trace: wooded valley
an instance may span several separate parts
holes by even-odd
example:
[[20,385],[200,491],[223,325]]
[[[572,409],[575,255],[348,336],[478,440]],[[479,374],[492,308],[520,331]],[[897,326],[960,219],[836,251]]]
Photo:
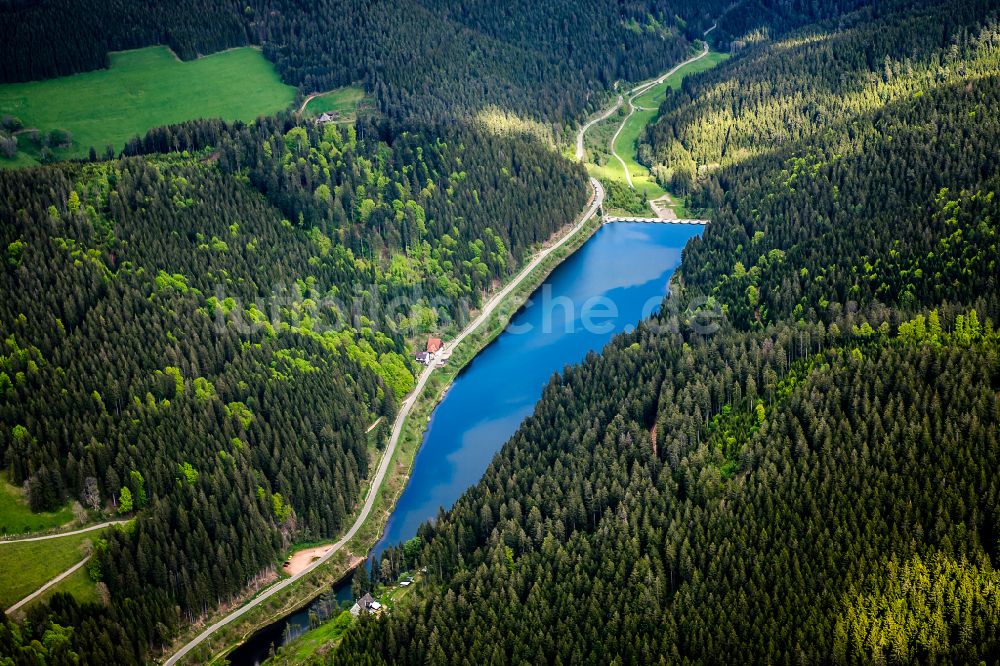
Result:
[[997,658],[998,452],[997,226],[997,102],[1000,46],[994,9],[985,2],[882,5],[794,32],[693,79],[664,103],[662,120],[647,134],[654,160],[710,212],[713,223],[688,247],[681,269],[681,301],[726,312],[722,330],[706,338],[657,318],[551,382],[538,406],[477,486],[422,531],[422,552],[388,551],[391,572],[422,564],[434,581],[411,611],[362,622],[347,633],[336,663],[988,663]]
[[[676,64],[717,20],[712,43],[733,57],[668,93],[636,153],[662,185],[711,222],[687,247],[673,284],[671,307],[550,380],[534,412],[457,504],[420,528],[418,541],[386,550],[366,586],[426,566],[425,578],[407,608],[356,622],[324,660],[343,664],[675,663],[992,663],[1000,659],[1000,331],[998,224],[1000,217],[1000,15],[991,0],[567,2],[252,0],[248,3],[13,1],[0,5],[0,82],[42,79],[105,67],[109,51],[165,43],[183,60],[238,45],[257,45],[299,96],[357,83],[374,99],[374,112],[347,124],[319,124],[286,111],[249,123],[204,119],[151,130],[114,155],[0,173],[0,449],[4,471],[38,512],[74,502],[136,518],[99,538],[87,568],[105,596],[95,605],[61,593],[0,624],[0,664],[146,663],[191,623],[272,578],[290,543],[334,538],[351,524],[386,439],[386,426],[415,382],[414,340],[460,329],[490,293],[518,272],[536,248],[577,219],[591,194],[584,168],[560,152],[578,123],[613,98],[616,83],[641,81]],[[714,316],[717,332],[695,333],[689,321]]]

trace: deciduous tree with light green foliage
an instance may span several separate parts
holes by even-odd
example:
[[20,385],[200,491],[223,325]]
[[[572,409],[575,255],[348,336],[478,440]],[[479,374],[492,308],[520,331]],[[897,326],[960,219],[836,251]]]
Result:
[[147,496],[145,486],[145,481],[141,473],[135,469],[130,472],[130,485],[132,489],[134,502],[137,509],[143,509],[147,504]]
[[186,461],[179,465],[180,479],[186,482],[188,486],[193,486],[197,480],[199,475],[198,471],[188,462]]
[[393,352],[380,354],[378,365],[378,372],[385,382],[391,388],[398,399],[410,392],[415,387],[415,379],[407,367],[404,358],[400,354]]
[[193,382],[196,399],[200,402],[205,403],[214,398],[216,394],[214,385],[209,380],[204,377],[196,377]]
[[7,249],[7,264],[15,267],[20,265],[26,244],[23,240],[18,239],[8,244]]
[[118,511],[121,514],[127,514],[133,511],[133,494],[127,486],[123,486],[120,491]]

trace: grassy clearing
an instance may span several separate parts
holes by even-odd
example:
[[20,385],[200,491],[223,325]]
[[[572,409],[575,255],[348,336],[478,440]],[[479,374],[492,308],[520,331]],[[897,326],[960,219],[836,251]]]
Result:
[[353,618],[349,611],[343,611],[335,618],[330,620],[307,632],[287,645],[278,649],[278,653],[274,658],[267,660],[266,664],[272,665],[312,663],[332,650],[350,626]]
[[713,68],[728,57],[727,54],[710,52],[705,57],[685,65],[632,101],[636,111],[626,121],[614,145],[615,152],[624,160],[632,177],[632,183],[638,191],[643,192],[652,200],[667,193],[656,181],[647,168],[636,159],[639,148],[639,139],[648,124],[655,122],[660,113],[660,105],[665,98],[668,89],[679,89],[684,77]]
[[307,117],[314,117],[326,112],[337,115],[341,121],[351,121],[355,117],[357,108],[364,98],[364,90],[358,87],[349,86],[333,90],[313,98],[305,107],[303,115]]
[[645,130],[646,126],[655,120],[658,114],[657,110],[637,109],[625,123],[614,144],[614,150],[624,161],[632,177],[633,186],[641,192],[645,192],[649,198],[655,198],[663,195],[665,191],[659,186],[651,175],[648,169],[637,161],[638,140],[641,133]]
[[681,68],[663,82],[652,87],[634,100],[635,105],[643,107],[657,108],[664,101],[667,89],[678,89],[684,77],[710,69],[729,58],[729,54],[711,51],[706,56]]
[[614,150],[625,162],[632,176],[633,184],[637,190],[644,193],[651,199],[662,196],[667,193],[655,180],[648,169],[637,161],[637,155],[639,138],[647,126],[655,121],[659,114],[659,106],[665,98],[667,89],[678,89],[685,77],[711,68],[729,56],[711,51],[709,54],[680,68],[662,82],[652,87],[633,101],[636,110],[625,123],[614,145]]
[[[50,80],[0,85],[0,114],[18,117],[26,128],[36,128],[46,133],[54,129],[69,130],[74,138],[71,145],[53,150],[57,158],[85,157],[92,145],[101,154],[108,144],[119,150],[133,135],[141,135],[151,128],[198,118],[219,118],[248,121],[286,108],[294,99],[296,89],[282,83],[272,66],[257,49],[248,47],[233,49],[187,62],[180,62],[167,47],[156,46],[110,54],[110,68]],[[19,138],[19,151],[32,158],[38,158],[38,150],[23,133]],[[11,160],[0,158],[0,166],[25,165],[25,156]]]
[[56,593],[69,593],[80,603],[95,603],[99,601],[96,585],[87,572],[88,567],[84,566],[46,591],[30,604],[26,608],[46,600]]
[[[349,611],[343,611],[335,617],[306,632],[288,644],[279,648],[275,656],[265,662],[265,666],[282,666],[294,664],[302,664],[325,663],[327,657],[336,647],[343,635],[351,625],[353,618]],[[423,578],[418,574],[414,576],[414,583],[406,587],[393,586],[381,587],[372,594],[390,612],[399,608],[414,599],[413,591]]]
[[79,562],[87,555],[91,539],[97,536],[95,532],[32,542],[0,542],[0,606],[7,607],[27,596],[46,582]]
[[624,184],[626,181],[621,164],[615,159],[612,156],[605,165],[601,165],[590,163],[586,164],[588,174],[602,181],[613,180],[620,181]]
[[65,525],[75,519],[69,504],[55,512],[32,513],[21,489],[9,482],[7,473],[2,473],[0,477],[0,534],[12,534],[16,535],[52,529]]
[[588,129],[584,138],[585,161],[595,164],[603,164],[610,161],[615,161],[610,152],[610,144],[612,136],[624,119],[627,113],[627,105],[623,103],[619,108],[606,119],[595,124]]

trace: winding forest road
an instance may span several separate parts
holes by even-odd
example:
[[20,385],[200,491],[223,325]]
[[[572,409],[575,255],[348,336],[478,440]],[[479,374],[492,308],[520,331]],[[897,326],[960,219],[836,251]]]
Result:
[[584,158],[584,137],[587,130],[593,125],[606,119],[619,108],[623,101],[622,95],[618,95],[616,103],[603,112],[602,114],[589,121],[579,129],[577,134],[575,155],[576,159],[582,161]]
[[315,92],[308,95],[303,101],[297,112],[297,115],[300,116],[304,113],[307,106],[313,99],[325,93]]
[[[610,141],[610,148],[613,155],[619,162],[623,168],[628,186],[634,188],[629,169],[625,161],[616,151],[615,144],[620,134],[636,110],[634,100],[652,87],[661,83],[680,69],[692,63],[705,57],[709,52],[708,42],[703,42],[703,48],[700,53],[680,63],[656,79],[641,84],[629,91],[628,98],[629,112],[623,120]],[[707,35],[716,26],[714,25],[703,34]]]
[[[275,594],[288,587],[326,562],[352,539],[370,515],[380,488],[390,465],[406,419],[435,368],[431,364],[421,372],[415,388],[402,403],[395,419],[390,437],[360,513],[348,531],[326,553],[300,572],[273,585],[236,610],[209,626],[165,661],[163,666],[174,666],[188,653],[222,627],[232,622]],[[594,192],[588,207],[578,222],[555,243],[541,250],[506,286],[487,301],[479,315],[445,346],[448,351],[452,350],[468,336],[486,322],[505,297],[521,284],[538,265],[580,231],[599,209],[604,199],[604,188],[596,179],[590,178]]]
[[[660,83],[673,74],[679,69],[706,56],[709,51],[708,42],[703,42],[703,52],[680,63],[666,73],[656,79],[638,85],[628,92],[630,111],[617,130],[610,143],[611,152],[622,165],[629,187],[634,188],[627,165],[615,150],[614,145],[618,136],[631,116],[637,108],[645,110],[654,110],[635,106],[632,101],[651,87]],[[575,157],[581,161],[585,158],[584,147],[585,133],[594,125],[606,119],[620,107],[623,101],[623,96],[619,95],[616,102],[598,116],[590,120],[578,130],[576,138]],[[704,31],[703,36],[707,37],[717,26],[717,20],[713,25]]]

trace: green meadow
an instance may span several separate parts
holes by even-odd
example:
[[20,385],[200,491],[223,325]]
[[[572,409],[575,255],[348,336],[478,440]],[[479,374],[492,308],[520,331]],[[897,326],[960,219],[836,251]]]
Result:
[[317,116],[325,112],[333,114],[342,120],[352,120],[355,116],[357,107],[364,97],[364,90],[358,87],[349,86],[343,88],[339,88],[312,98],[305,107],[303,115],[310,117]]
[[[82,534],[30,542],[0,542],[0,607],[7,607],[27,596],[48,581],[79,562],[86,557],[92,539],[96,538],[97,532],[91,532]],[[75,587],[84,588],[83,582],[79,579],[72,581],[67,580],[59,584],[68,584],[66,591],[74,592]]]
[[704,57],[680,68],[662,82],[652,87],[633,101],[636,110],[626,122],[614,145],[614,150],[626,163],[636,189],[645,193],[651,199],[667,194],[656,182],[647,168],[637,161],[638,140],[647,125],[655,121],[659,114],[659,105],[664,101],[667,89],[678,89],[685,76],[695,74],[711,68],[727,58],[727,54],[711,52]]
[[[167,47],[158,46],[110,54],[110,68],[49,80],[0,85],[0,116],[9,115],[19,118],[25,128],[34,128],[46,133],[56,128],[72,132],[72,145],[54,149],[55,156],[61,158],[85,157],[92,145],[101,154],[109,144],[119,151],[128,139],[152,128],[198,118],[215,118],[250,121],[261,115],[268,115],[288,107],[295,97],[295,88],[282,83],[272,66],[257,49],[248,47],[233,49],[186,62],[179,61]],[[23,132],[19,137],[19,154],[13,159],[0,158],[0,166],[21,166],[38,158],[38,149]]]
[[7,473],[2,473],[0,477],[0,534],[15,535],[57,528],[73,521],[74,517],[73,512],[68,504],[59,510],[52,512],[33,513],[30,509],[21,489],[9,482]]
[[[637,161],[637,153],[639,138],[647,125],[656,121],[659,114],[659,106],[665,98],[667,89],[678,89],[685,76],[710,69],[730,56],[724,53],[710,52],[705,57],[681,67],[670,76],[641,94],[632,102],[637,109],[625,122],[613,145],[614,152],[621,157],[628,169],[635,189],[639,194],[645,194],[648,199],[655,199],[668,194],[656,181],[648,169]],[[626,181],[624,170],[621,163],[611,154],[606,159],[602,156],[603,165],[587,164],[588,172],[593,176],[605,181],[609,180]],[[607,120],[590,129],[594,136],[592,141],[600,141],[602,145],[607,145],[609,139],[623,122],[620,115],[615,113]],[[686,215],[683,203],[675,200],[673,208],[680,215]]]
[[60,593],[66,593],[71,595],[80,603],[95,603],[99,601],[99,597],[95,583],[91,578],[85,565],[69,576],[47,590],[34,600],[22,608],[28,608],[37,603],[45,601],[55,594]]
[[686,65],[675,72],[661,83],[652,87],[633,101],[636,106],[658,108],[665,98],[667,89],[678,89],[684,77],[690,75],[702,72],[712,68],[723,61],[729,58],[729,54],[711,51],[707,55],[700,59]]

